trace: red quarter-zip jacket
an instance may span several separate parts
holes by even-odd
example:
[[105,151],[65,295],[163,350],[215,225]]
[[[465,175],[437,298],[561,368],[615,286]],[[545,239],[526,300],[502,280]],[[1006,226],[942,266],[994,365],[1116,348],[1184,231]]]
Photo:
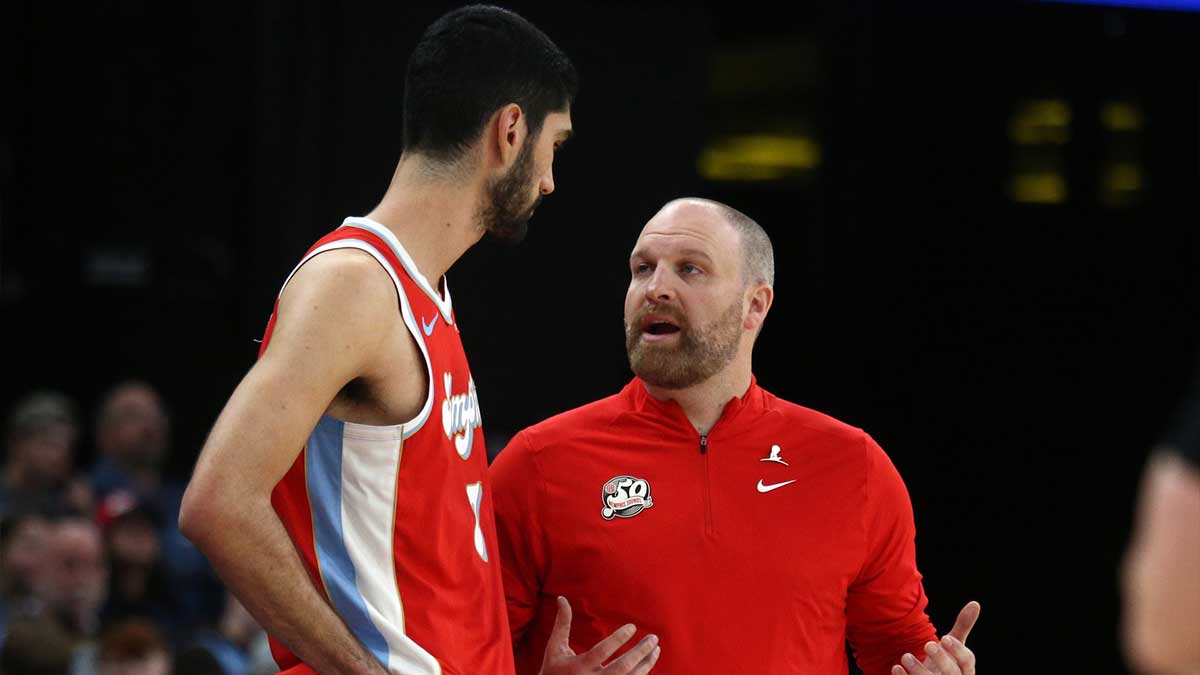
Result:
[[923,658],[922,645],[937,636],[924,610],[927,602],[915,560],[915,531],[910,500],[900,476],[880,447],[864,431],[771,395],[753,382],[744,396],[730,401],[709,434],[700,437],[677,403],[655,401],[636,378],[618,394],[562,414],[520,432],[500,454],[490,470],[505,591],[519,674],[537,674],[556,611],[555,596],[566,596],[574,609],[570,646],[581,653],[629,621],[659,636],[663,649],[656,675],[717,673],[837,675],[847,673],[846,638],[865,675],[886,675],[906,651]]

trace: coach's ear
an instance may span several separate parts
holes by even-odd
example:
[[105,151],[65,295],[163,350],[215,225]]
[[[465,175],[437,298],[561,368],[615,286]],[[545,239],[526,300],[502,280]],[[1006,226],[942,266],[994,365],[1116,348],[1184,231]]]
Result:
[[526,116],[519,104],[510,103],[497,110],[489,120],[483,135],[485,168],[491,170],[498,170],[502,173],[508,171],[519,155],[523,143],[528,141],[528,129]]
[[773,302],[773,287],[764,283],[749,286],[745,292],[743,328],[749,331],[755,332],[759,331]]

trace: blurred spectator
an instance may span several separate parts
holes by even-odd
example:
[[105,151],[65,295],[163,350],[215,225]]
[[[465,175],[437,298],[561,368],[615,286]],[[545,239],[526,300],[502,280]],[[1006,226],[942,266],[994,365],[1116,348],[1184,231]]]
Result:
[[48,615],[55,619],[70,639],[77,643],[85,642],[94,637],[99,626],[99,612],[105,601],[109,573],[101,534],[93,522],[80,518],[69,518],[52,525],[45,572],[43,577],[40,592],[45,602]]
[[45,516],[33,512],[0,518],[0,641],[6,632],[6,625],[15,617],[36,615],[41,609],[36,592],[42,585],[40,579],[48,563],[48,549],[50,544],[51,524]]
[[1140,672],[1170,675],[1200,672],[1200,372],[1197,372],[1195,386],[1163,444],[1150,458],[1143,477],[1134,532],[1127,554],[1124,573],[1124,646],[1131,665]]
[[172,602],[174,594],[169,584],[162,562],[159,530],[152,514],[136,496],[126,490],[108,493],[97,512],[97,520],[103,532],[111,571],[107,602],[101,614],[103,625],[138,617],[151,620],[171,637],[178,637],[179,619]]
[[92,484],[100,498],[115,490],[128,490],[143,498],[149,499],[155,508],[169,508],[169,504],[159,503],[161,497],[170,498],[164,491],[162,469],[168,451],[170,424],[159,394],[149,384],[139,381],[127,381],[117,385],[102,400],[96,415],[95,441],[98,457],[92,472]]
[[131,620],[116,624],[105,630],[98,647],[96,661],[98,675],[172,675],[171,653],[161,635],[151,623],[139,620]]
[[[225,608],[216,631],[206,631],[199,634],[195,642],[196,648],[206,653],[217,666],[206,672],[228,675],[262,675],[268,673],[275,673],[278,669],[271,655],[268,640],[265,632],[233,594],[227,592],[225,598]],[[189,652],[188,657],[189,667],[205,662],[205,657]]]
[[25,397],[15,405],[8,418],[5,437],[5,463],[0,478],[0,515],[17,511],[35,511],[58,514],[72,512],[81,514],[89,512],[92,505],[91,492],[86,482],[72,478],[78,437],[78,425],[74,404],[60,393],[42,392]]
[[0,646],[0,672],[9,675],[68,675],[70,668],[72,642],[62,629],[47,617],[21,619],[12,623],[11,629]]
[[99,455],[92,471],[92,484],[100,500],[115,492],[126,492],[135,496],[157,526],[162,564],[177,602],[176,624],[182,626],[212,624],[220,614],[223,588],[203,555],[179,532],[177,524],[184,486],[165,477],[163,471],[170,448],[170,422],[163,402],[157,391],[144,381],[130,380],[118,384],[105,396],[98,407],[95,423],[95,445]]

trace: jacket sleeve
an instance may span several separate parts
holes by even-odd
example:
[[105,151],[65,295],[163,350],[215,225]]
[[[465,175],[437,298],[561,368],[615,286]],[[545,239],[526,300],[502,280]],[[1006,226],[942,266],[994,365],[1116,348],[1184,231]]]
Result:
[[916,563],[914,518],[909,495],[897,470],[881,448],[864,433],[867,472],[863,520],[866,539],[865,558],[857,576],[849,588],[847,602],[847,635],[863,675],[888,675],[904,653],[911,653],[919,660],[924,660],[923,644],[937,639],[935,630],[925,612],[927,600]]
[[513,438],[492,464],[489,473],[493,496],[502,575],[513,645],[520,643],[536,614],[546,567],[546,550],[540,511],[544,487],[527,431],[523,431]]

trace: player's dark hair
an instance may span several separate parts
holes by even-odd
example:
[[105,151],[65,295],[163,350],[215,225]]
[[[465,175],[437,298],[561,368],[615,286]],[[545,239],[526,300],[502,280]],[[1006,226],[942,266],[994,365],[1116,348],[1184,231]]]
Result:
[[404,116],[404,152],[418,153],[439,162],[453,162],[480,137],[484,125],[497,109],[514,102],[523,110],[531,139],[538,137],[547,114],[568,110],[578,90],[578,76],[570,60],[542,31],[516,13],[495,6],[471,5],[453,11],[436,20],[421,37],[409,61],[405,81]]

